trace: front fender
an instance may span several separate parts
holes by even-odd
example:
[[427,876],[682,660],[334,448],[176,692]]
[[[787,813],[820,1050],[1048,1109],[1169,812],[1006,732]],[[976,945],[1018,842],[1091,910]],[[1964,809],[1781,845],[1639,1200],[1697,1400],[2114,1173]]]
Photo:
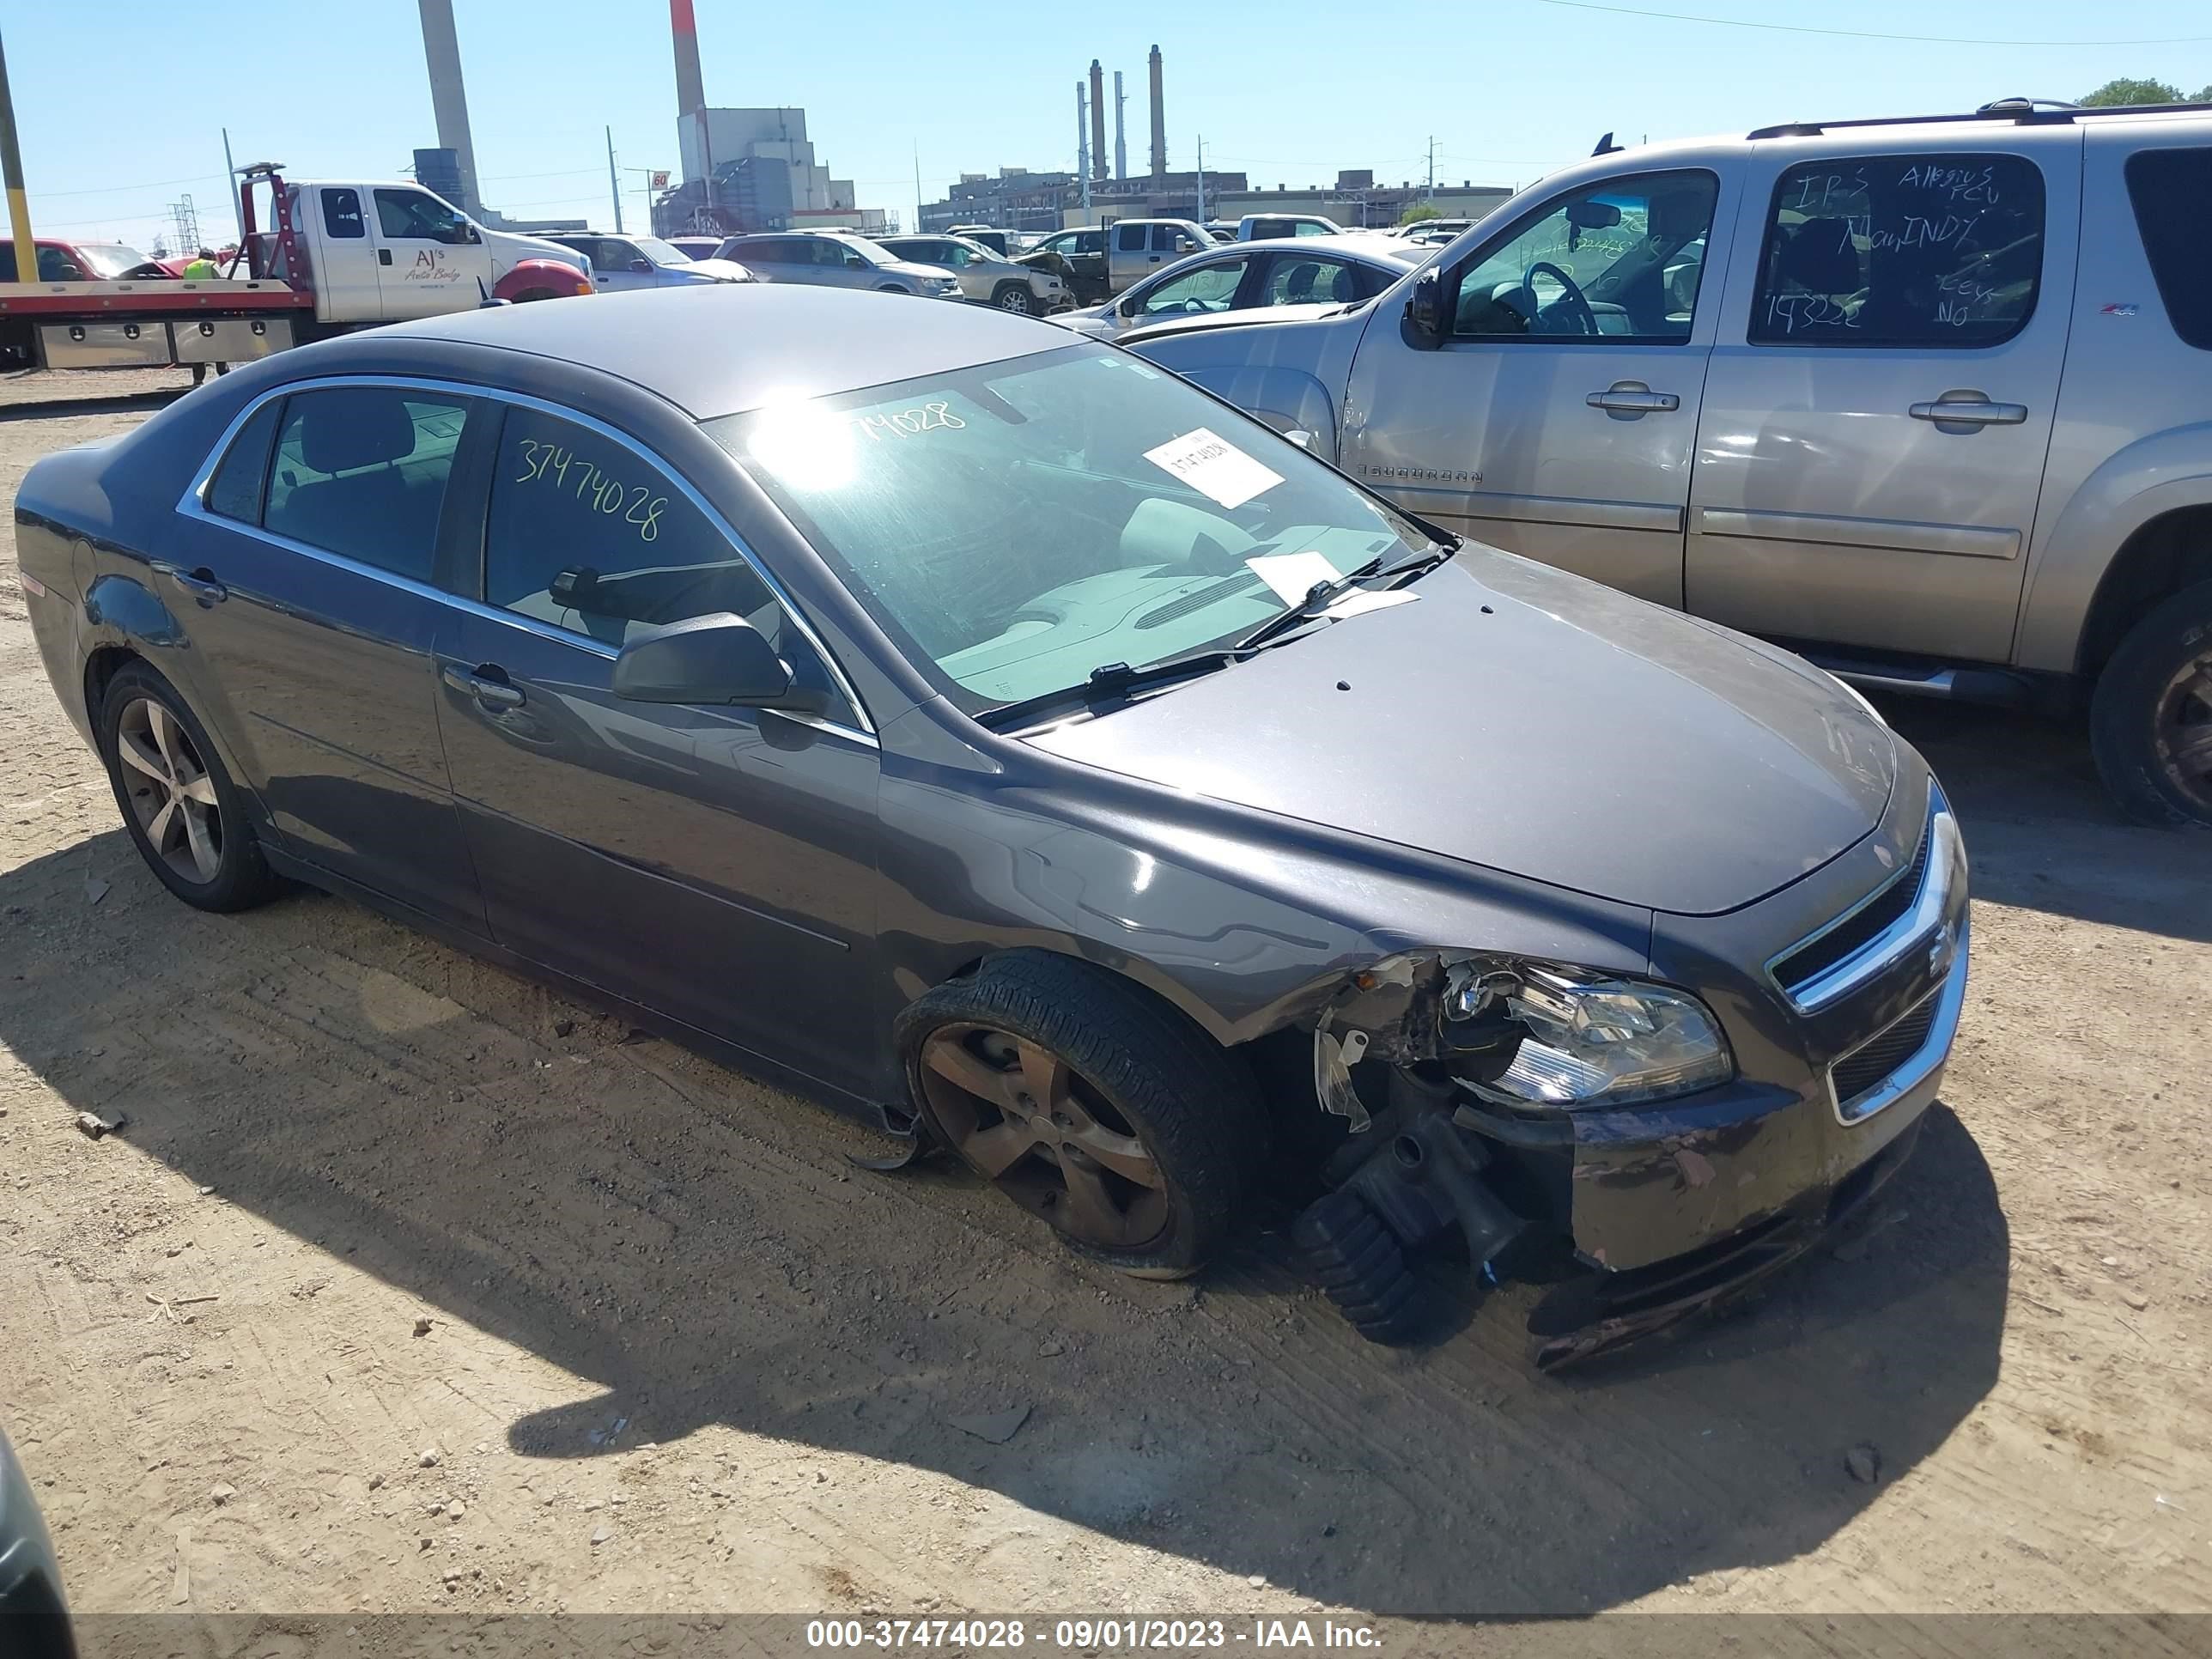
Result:
[[493,289],[493,298],[513,301],[523,295],[544,291],[559,298],[592,294],[595,289],[589,278],[572,265],[551,258],[520,260],[499,276]]
[[2084,625],[2093,612],[2098,589],[2117,551],[2143,526],[2172,510],[2212,503],[2212,422],[2168,429],[2121,448],[2095,469],[2071,495],[2034,551],[2021,610],[2014,659],[2019,667],[2057,672],[2075,672]]

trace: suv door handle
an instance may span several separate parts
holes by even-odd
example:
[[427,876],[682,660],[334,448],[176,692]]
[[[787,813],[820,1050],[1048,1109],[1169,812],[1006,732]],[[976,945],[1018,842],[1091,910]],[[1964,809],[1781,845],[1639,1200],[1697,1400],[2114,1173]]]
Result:
[[167,562],[155,562],[153,568],[170,580],[180,589],[190,595],[204,609],[227,600],[228,590],[213,576],[213,571],[204,566],[187,573]]
[[473,671],[450,664],[441,669],[441,678],[448,686],[473,696],[480,705],[489,709],[507,710],[522,706],[526,700],[523,691],[508,683],[504,672],[493,665],[481,665]]
[[1912,418],[1946,424],[1954,422],[1965,425],[2023,424],[2028,413],[2026,404],[1993,402],[1978,393],[1948,393],[1940,400],[1911,404],[1908,412]]
[[1652,392],[1641,381],[1620,381],[1603,392],[1589,393],[1585,400],[1588,406],[1613,413],[1635,414],[1677,411],[1680,404],[1678,394]]

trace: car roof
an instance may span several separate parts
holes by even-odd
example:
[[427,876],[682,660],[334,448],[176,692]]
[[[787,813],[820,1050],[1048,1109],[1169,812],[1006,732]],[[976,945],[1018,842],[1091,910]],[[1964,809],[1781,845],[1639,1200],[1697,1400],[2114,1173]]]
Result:
[[811,285],[763,283],[645,289],[612,300],[594,297],[481,308],[379,329],[374,337],[445,340],[527,353],[605,373],[641,386],[702,420],[750,410],[781,395],[826,395],[1065,348],[1073,337],[1048,324],[977,306],[916,306],[910,297]]

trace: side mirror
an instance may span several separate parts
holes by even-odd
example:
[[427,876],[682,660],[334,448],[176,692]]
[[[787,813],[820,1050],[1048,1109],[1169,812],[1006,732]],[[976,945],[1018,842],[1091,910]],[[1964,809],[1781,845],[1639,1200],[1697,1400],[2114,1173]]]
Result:
[[612,672],[611,689],[617,697],[642,702],[775,707],[793,695],[793,672],[751,623],[731,613],[718,613],[659,627],[634,637],[619,653]]
[[1409,344],[1419,349],[1436,349],[1444,338],[1443,285],[1440,271],[1433,267],[1423,271],[1417,279],[1405,307],[1403,332]]
[[481,233],[473,223],[464,225],[462,240],[468,245],[479,245],[482,241]]
[[650,261],[641,257],[629,261],[628,269],[630,272],[637,274],[651,274],[654,268]]
[[1116,308],[1121,316],[1130,318],[1139,317],[1142,311],[1142,301],[1135,296],[1128,296],[1120,301]]

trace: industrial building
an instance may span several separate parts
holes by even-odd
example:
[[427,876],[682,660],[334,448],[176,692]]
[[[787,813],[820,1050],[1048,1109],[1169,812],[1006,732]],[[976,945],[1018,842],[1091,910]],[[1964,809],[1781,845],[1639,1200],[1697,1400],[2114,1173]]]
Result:
[[853,180],[832,179],[807,136],[805,112],[799,108],[715,108],[706,106],[692,0],[670,0],[678,109],[679,182],[653,202],[653,229],[659,235],[812,228],[848,228],[884,234],[896,227],[883,210],[859,208]]
[[1095,58],[1077,88],[1078,166],[1075,171],[1039,172],[1019,167],[1004,167],[996,173],[963,173],[942,201],[920,205],[921,230],[939,233],[959,224],[981,224],[1031,234],[1133,217],[1234,219],[1255,213],[1323,216],[1347,228],[1393,226],[1415,204],[1432,205],[1443,216],[1481,217],[1512,193],[1503,185],[1376,184],[1372,169],[1340,170],[1334,185],[1255,186],[1243,172],[1170,172],[1168,164],[1162,54],[1156,44],[1148,55],[1150,164],[1143,176],[1130,177],[1127,167],[1121,73],[1115,70],[1110,163],[1109,158],[1104,69]]

